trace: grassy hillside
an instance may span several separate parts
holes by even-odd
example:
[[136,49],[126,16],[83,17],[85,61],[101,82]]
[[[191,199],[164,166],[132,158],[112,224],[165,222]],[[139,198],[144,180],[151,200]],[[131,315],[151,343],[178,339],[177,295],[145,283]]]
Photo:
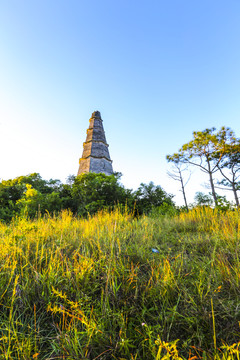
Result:
[[[24,219],[15,219],[10,225],[0,224],[0,359],[69,359],[147,359],[195,359],[200,358],[239,359],[240,281],[239,211],[220,212],[209,209],[199,209],[172,218],[164,217],[152,218],[148,217],[134,218],[129,214],[122,214],[118,211],[111,213],[102,213],[88,219],[76,219],[66,211],[56,218],[46,217],[31,221]],[[153,253],[152,248],[157,249],[160,253]]]

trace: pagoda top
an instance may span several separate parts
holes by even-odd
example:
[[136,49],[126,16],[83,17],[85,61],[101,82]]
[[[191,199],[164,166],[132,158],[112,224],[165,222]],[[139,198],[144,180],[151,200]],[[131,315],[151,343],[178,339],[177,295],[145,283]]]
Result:
[[101,113],[98,111],[94,111],[92,114],[92,118],[100,118],[101,120]]

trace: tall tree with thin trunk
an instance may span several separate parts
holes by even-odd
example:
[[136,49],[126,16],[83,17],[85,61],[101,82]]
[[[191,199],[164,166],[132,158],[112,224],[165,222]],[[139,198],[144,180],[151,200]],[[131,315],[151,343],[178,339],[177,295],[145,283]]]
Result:
[[222,158],[216,158],[215,154],[220,145],[219,144],[219,139],[217,136],[215,128],[208,128],[202,131],[193,132],[193,140],[183,145],[180,149],[178,153],[171,155],[174,157],[178,157],[180,162],[183,163],[198,167],[202,171],[208,175],[211,188],[211,191],[214,201],[216,207],[218,205],[218,201],[214,183],[214,175],[219,169],[218,165]]
[[220,172],[223,178],[221,181],[218,181],[218,185],[223,185],[227,189],[231,189],[234,195],[236,206],[239,208],[240,205],[237,191],[240,190],[240,139],[236,138],[234,132],[229,128],[224,128],[223,126],[217,135],[219,139],[219,144],[221,145],[218,149],[215,154],[216,159],[218,159],[217,165]]
[[185,181],[183,176],[183,172],[187,170],[187,167],[183,167],[183,165],[180,161],[178,156],[173,156],[167,155],[166,157],[168,161],[169,162],[173,163],[172,171],[169,171],[167,172],[168,176],[175,180],[180,182],[181,186],[181,190],[180,191],[182,192],[186,209],[189,210],[186,196],[185,187],[187,184],[190,178],[190,174],[189,176],[187,180],[188,181]]

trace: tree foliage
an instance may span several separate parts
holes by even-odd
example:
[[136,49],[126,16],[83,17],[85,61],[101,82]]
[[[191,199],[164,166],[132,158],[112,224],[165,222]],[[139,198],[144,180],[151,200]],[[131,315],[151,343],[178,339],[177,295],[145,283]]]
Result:
[[139,189],[134,192],[126,188],[119,182],[121,174],[117,173],[109,176],[102,174],[90,173],[69,177],[66,184],[62,184],[59,180],[50,179],[49,181],[42,179],[39,174],[35,173],[26,176],[22,176],[12,180],[2,181],[0,184],[0,220],[9,221],[17,215],[33,217],[39,214],[43,214],[47,212],[51,214],[60,212],[61,210],[70,209],[75,215],[84,216],[95,213],[100,210],[107,209],[111,210],[116,206],[126,207],[131,211],[137,214],[149,213],[154,207],[158,207],[164,205],[174,206],[172,200],[172,195],[168,195],[160,186],[155,186],[152,182],[148,185],[144,184],[140,185]]
[[71,195],[75,205],[75,212],[81,215],[85,215],[88,213],[92,214],[96,212],[105,208],[113,208],[115,205],[128,203],[130,206],[132,203],[132,198],[131,191],[127,190],[118,182],[119,178],[118,174],[108,176],[102,173],[98,174],[94,173],[87,173],[77,176],[74,180],[71,190]]
[[[181,147],[177,153],[167,156],[168,161],[176,163],[183,163],[188,165],[197,167],[209,176],[211,192],[216,207],[219,203],[219,197],[216,192],[216,185],[214,179],[214,174],[219,171],[225,179],[235,192],[236,204],[237,202],[236,191],[237,189],[236,176],[239,175],[239,139],[236,138],[234,133],[229,127],[223,127],[217,132],[215,127],[211,128],[208,128],[202,131],[194,131],[192,140]],[[231,179],[225,175],[223,168],[230,170],[231,175]]]
[[152,182],[148,183],[150,184],[145,184],[141,183],[140,186],[134,195],[138,212],[141,214],[146,213],[150,213],[154,208],[165,207],[166,207],[166,205],[174,207],[174,204],[172,200],[173,196],[174,195],[168,194],[158,185],[157,186]]
[[215,155],[216,158],[219,159],[218,168],[222,176],[222,180],[217,183],[223,186],[232,190],[234,195],[236,206],[239,207],[238,190],[240,190],[240,139],[236,138],[234,132],[228,128],[222,128],[218,134],[220,138],[224,145],[222,148],[219,148]]

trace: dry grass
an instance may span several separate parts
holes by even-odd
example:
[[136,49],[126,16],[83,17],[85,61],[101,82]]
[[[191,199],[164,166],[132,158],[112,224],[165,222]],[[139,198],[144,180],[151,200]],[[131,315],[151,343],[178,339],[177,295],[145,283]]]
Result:
[[[210,209],[195,209],[188,213],[183,213],[175,217],[143,218],[137,219],[127,213],[123,214],[117,210],[111,213],[102,213],[87,219],[76,219],[66,210],[58,217],[45,217],[34,220],[16,219],[9,225],[0,224],[0,359],[8,360],[17,359],[127,359],[208,359],[224,360],[239,359],[240,282],[239,249],[239,225],[240,215],[238,211],[221,212]],[[152,253],[152,248],[158,249],[160,253]]]

